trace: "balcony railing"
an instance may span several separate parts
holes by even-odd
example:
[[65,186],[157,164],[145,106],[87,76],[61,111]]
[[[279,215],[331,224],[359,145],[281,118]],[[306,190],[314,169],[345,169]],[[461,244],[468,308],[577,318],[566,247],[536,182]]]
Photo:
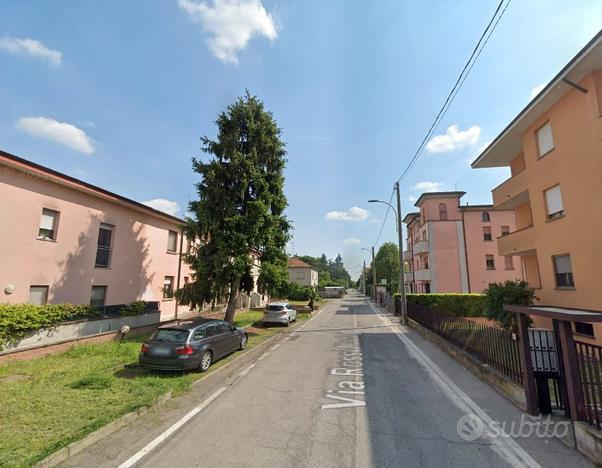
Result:
[[416,242],[413,247],[413,254],[416,255],[427,253],[429,249],[429,245],[428,241],[424,240],[422,241]]
[[503,256],[527,254],[534,251],[536,247],[535,234],[533,226],[529,226],[504,235],[497,238],[499,254]]
[[429,281],[431,280],[431,276],[430,269],[421,269],[419,270],[415,270],[414,273],[414,279],[417,281]]
[[412,272],[404,272],[404,282],[412,282],[414,279],[414,273]]

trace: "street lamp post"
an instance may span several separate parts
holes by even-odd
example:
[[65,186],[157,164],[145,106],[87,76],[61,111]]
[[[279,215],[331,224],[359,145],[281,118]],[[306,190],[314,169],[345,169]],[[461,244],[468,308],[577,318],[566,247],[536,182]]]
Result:
[[372,298],[375,302],[376,298],[376,266],[375,261],[374,246],[370,249],[366,248],[362,248],[362,250],[366,250],[366,251],[370,252],[372,260],[372,267],[373,285],[372,289],[373,291]]
[[395,185],[395,189],[397,194],[397,211],[390,203],[383,201],[374,199],[367,202],[372,203],[380,203],[388,205],[392,209],[395,214],[398,234],[399,260],[400,275],[399,284],[401,304],[401,322],[403,325],[407,325],[407,307],[403,266],[403,246],[402,231],[401,208],[399,185],[398,181]]

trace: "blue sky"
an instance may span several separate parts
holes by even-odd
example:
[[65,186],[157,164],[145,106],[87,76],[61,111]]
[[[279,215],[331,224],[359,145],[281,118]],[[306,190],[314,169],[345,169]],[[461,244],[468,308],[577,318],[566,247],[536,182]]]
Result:
[[[354,277],[368,254],[360,249],[375,243],[385,209],[365,202],[371,198],[386,198],[424,135],[497,4],[497,0],[443,1],[367,1],[165,0],[63,2],[6,0],[0,5],[0,148],[140,201],[161,200],[154,205],[183,215],[189,200],[195,197],[190,159],[199,155],[200,135],[215,136],[215,116],[247,88],[263,100],[280,125],[288,148],[286,190],[290,205],[288,213],[295,227],[290,253],[335,256],[339,251]],[[468,165],[482,145],[494,138],[529,100],[533,88],[548,82],[601,27],[602,3],[594,0],[513,0],[438,130],[434,141],[402,184],[403,212],[413,210],[411,199],[426,189],[466,190],[465,203],[490,203],[490,190],[509,176],[506,170],[471,170]],[[396,240],[394,221],[390,216],[379,242]]]

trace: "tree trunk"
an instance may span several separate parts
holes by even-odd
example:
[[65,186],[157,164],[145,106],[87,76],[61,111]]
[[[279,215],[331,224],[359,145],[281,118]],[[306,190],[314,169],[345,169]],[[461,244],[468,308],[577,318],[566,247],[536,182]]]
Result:
[[[234,317],[236,309],[236,299],[238,295],[239,290],[238,286],[231,286],[224,320],[232,324],[234,320]],[[239,282],[233,283],[237,285]]]

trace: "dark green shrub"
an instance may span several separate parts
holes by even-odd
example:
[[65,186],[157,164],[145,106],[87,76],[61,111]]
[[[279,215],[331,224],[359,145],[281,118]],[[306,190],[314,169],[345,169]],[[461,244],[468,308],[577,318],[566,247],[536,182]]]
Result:
[[533,289],[528,286],[527,282],[523,281],[511,281],[509,280],[504,283],[496,283],[492,284],[485,290],[486,304],[486,317],[496,321],[502,328],[513,332],[517,330],[516,313],[508,312],[503,309],[503,305],[522,305],[527,306],[532,305],[537,298]]
[[[469,293],[410,293],[406,294],[407,302],[420,305],[425,306],[434,311],[447,314],[461,317],[476,316],[485,316],[486,298],[485,294]],[[398,297],[399,293],[394,295]]]
[[145,301],[136,301],[126,305],[119,311],[122,316],[133,316],[141,314],[146,310],[146,305]]

